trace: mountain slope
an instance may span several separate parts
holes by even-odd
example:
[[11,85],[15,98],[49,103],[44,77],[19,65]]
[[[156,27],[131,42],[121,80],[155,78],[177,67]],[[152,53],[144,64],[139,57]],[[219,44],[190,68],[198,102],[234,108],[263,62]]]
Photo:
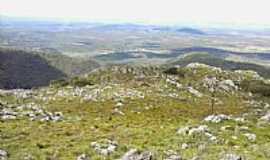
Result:
[[44,86],[48,85],[52,80],[56,80],[80,75],[88,73],[94,69],[99,67],[98,63],[90,59],[86,59],[74,58],[59,54],[34,53],[17,50],[5,49],[0,49],[0,88],[12,89],[17,88],[28,88]]
[[88,73],[97,68],[100,67],[99,63],[89,58],[84,58],[86,59],[75,57],[70,57],[60,54],[52,54],[40,53],[39,55],[48,61],[50,65],[51,65],[65,73],[66,75],[71,76],[76,76]]
[[0,49],[0,69],[1,67],[0,87],[9,89],[18,88],[29,88],[48,85],[51,80],[59,79],[67,76],[63,72],[49,65],[47,61],[38,55],[28,53],[23,51],[3,49]]
[[206,34],[202,31],[197,29],[189,28],[183,28],[175,30],[179,33],[187,34],[196,35],[204,35]]
[[270,77],[270,69],[263,66],[257,65],[256,64],[244,63],[229,61],[226,60],[209,54],[192,54],[179,59],[175,61],[170,62],[169,66],[170,65],[176,65],[185,66],[191,63],[198,62],[198,63],[202,63],[213,66],[228,70],[252,70],[258,72],[261,76],[266,77]]

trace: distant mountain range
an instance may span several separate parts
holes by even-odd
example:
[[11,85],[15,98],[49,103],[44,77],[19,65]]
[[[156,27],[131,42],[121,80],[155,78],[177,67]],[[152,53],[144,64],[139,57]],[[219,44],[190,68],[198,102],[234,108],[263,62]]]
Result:
[[116,52],[108,54],[104,54],[95,56],[94,58],[102,62],[117,62],[127,60],[135,61],[139,61],[143,58],[148,59],[168,59],[166,60],[178,58],[179,56],[183,56],[190,53],[208,53],[214,56],[217,56],[221,58],[227,58],[230,56],[239,56],[245,58],[253,59],[254,61],[259,60],[269,61],[270,63],[270,54],[268,53],[252,53],[238,52],[221,49],[208,47],[190,47],[186,48],[173,49],[168,53],[159,53],[148,51],[128,51]]
[[255,71],[262,76],[268,78],[270,78],[270,69],[263,66],[249,63],[235,62],[226,60],[219,57],[208,54],[191,54],[179,59],[171,61],[166,64],[168,66],[179,66],[183,67],[191,63],[201,63],[206,64],[212,66],[221,68],[225,70],[250,70]]

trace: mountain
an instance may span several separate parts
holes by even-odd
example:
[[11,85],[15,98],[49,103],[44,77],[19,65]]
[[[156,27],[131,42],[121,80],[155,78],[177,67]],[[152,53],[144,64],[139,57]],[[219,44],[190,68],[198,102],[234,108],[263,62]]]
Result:
[[50,65],[60,70],[68,76],[71,77],[81,75],[88,73],[97,68],[100,67],[100,64],[94,60],[90,58],[80,57],[71,57],[61,54],[55,54],[39,53],[40,56],[47,60]]
[[70,57],[60,54],[53,54],[39,53],[27,52],[19,50],[9,49],[0,49],[0,88],[12,89],[15,88],[30,88],[44,86],[49,85],[51,80],[56,80],[80,75],[88,73],[95,69],[99,67],[98,63],[90,59],[86,58],[74,58]]
[[258,72],[258,74],[259,74],[264,77],[270,77],[270,69],[266,67],[259,65],[248,63],[239,62],[229,61],[214,55],[208,54],[191,54],[177,60],[170,61],[169,64],[170,65],[175,66],[173,65],[185,66],[191,63],[197,63],[195,62],[206,64],[212,66],[218,67],[227,70],[252,70]]
[[4,49],[0,49],[0,66],[1,70],[0,85],[3,88],[13,89],[14,88],[30,88],[35,87],[44,86],[48,85],[50,81],[56,79],[65,78],[66,74],[52,66],[43,58],[36,54],[30,54],[30,53],[18,50]]
[[201,158],[207,160],[221,160],[244,159],[253,160],[257,159],[266,160],[270,158],[269,151],[270,143],[270,115],[269,110],[270,98],[270,85],[267,79],[260,77],[254,72],[222,70],[212,66],[191,63],[184,67],[177,68],[175,73],[167,72],[170,68],[151,66],[114,65],[98,69],[85,76],[68,79],[68,82],[59,84],[55,83],[47,87],[28,90],[0,90],[0,124],[1,132],[0,145],[1,155],[16,160],[25,157],[29,159],[59,159],[70,160],[74,159],[113,160],[176,160],[183,159],[188,160]]
[[[151,63],[156,61],[160,61],[163,62],[167,60],[174,59],[187,55],[191,53],[207,53],[213,56],[222,58],[223,59],[235,56],[243,58],[243,62],[263,64],[270,63],[270,53],[264,52],[257,53],[241,52],[232,51],[223,49],[208,47],[188,47],[186,48],[180,48],[168,50],[166,53],[161,53],[154,50],[142,51],[133,50],[123,51],[119,52],[121,51],[106,54],[98,55],[92,57],[102,63],[105,62],[105,63],[109,62],[114,63],[140,63],[142,60]],[[263,63],[260,62],[262,61]]]
[[179,28],[181,29],[177,29],[176,32],[185,34],[200,35],[206,35],[206,33],[200,30],[192,28]]

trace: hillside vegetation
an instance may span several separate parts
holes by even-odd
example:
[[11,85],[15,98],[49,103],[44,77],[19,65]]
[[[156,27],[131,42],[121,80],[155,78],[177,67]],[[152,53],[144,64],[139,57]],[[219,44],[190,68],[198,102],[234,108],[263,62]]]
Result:
[[10,49],[6,49],[0,48],[0,88],[12,89],[17,88],[31,88],[35,87],[46,86],[50,84],[50,81],[54,80],[63,79],[69,77],[76,76],[88,73],[99,66],[98,63],[90,59],[73,58],[60,54],[53,54],[37,53],[27,52],[19,50]]
[[260,65],[253,64],[240,62],[236,62],[230,61],[205,53],[203,54],[194,54],[188,55],[184,57],[177,60],[171,61],[170,60],[169,65],[173,66],[174,65],[185,66],[189,64],[189,63],[193,63],[196,62],[206,64],[212,66],[218,67],[227,70],[250,70],[255,71],[262,76],[265,77],[269,78],[270,76],[270,68],[265,67]]
[[[256,72],[246,71],[229,71],[199,63],[190,63],[186,67],[174,68],[151,66],[140,66],[120,65],[99,69],[85,76],[55,82],[48,87],[31,90],[0,91],[1,96],[0,113],[0,149],[10,159],[47,159],[62,160],[87,159],[100,160],[104,159],[111,160],[180,160],[184,159],[221,160],[230,160],[230,156],[238,160],[247,159],[266,160],[270,159],[270,130],[269,95],[269,80],[260,77]],[[258,87],[252,86],[255,81]]]
[[45,59],[38,55],[34,54],[30,54],[24,51],[4,49],[0,49],[0,65],[1,71],[0,84],[1,88],[6,88],[10,89],[15,88],[30,88],[48,85],[50,81],[57,79],[64,78],[67,76],[63,72],[55,68],[48,63]]

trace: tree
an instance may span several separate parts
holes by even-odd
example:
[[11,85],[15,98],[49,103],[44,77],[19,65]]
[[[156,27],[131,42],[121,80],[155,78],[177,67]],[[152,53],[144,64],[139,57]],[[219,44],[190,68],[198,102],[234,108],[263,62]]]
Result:
[[216,102],[216,95],[218,87],[218,81],[216,77],[210,77],[212,78],[208,78],[205,80],[206,82],[205,84],[208,89],[209,90],[211,94],[210,95],[210,100],[211,114],[214,114],[214,110]]

